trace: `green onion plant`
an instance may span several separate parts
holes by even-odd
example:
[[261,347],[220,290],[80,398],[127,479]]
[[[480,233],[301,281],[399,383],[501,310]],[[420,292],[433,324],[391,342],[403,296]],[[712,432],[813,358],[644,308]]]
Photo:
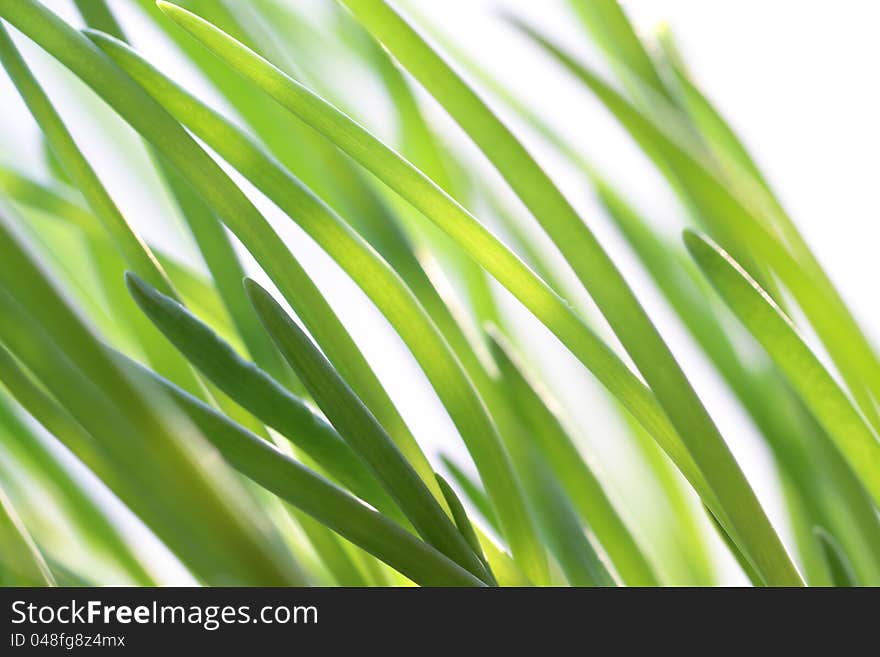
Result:
[[[602,152],[583,153],[547,118],[406,4],[382,0],[75,1],[64,18],[39,0],[0,0],[0,61],[9,81],[2,105],[21,104],[41,145],[36,154],[0,153],[0,583],[32,586],[176,583],[251,586],[674,586],[748,582],[756,586],[880,586],[880,357],[745,145],[691,74],[668,29],[643,36],[616,0],[567,0],[569,17],[603,62],[591,62],[523,18],[505,13],[496,19],[615,120],[679,200],[681,234],[670,237],[604,169]],[[618,232],[766,446],[782,503],[774,506],[739,452],[743,436],[729,434],[650,314],[615,252],[596,237],[600,221]],[[148,226],[133,218],[70,115],[85,108],[127,135],[114,146],[146,194],[161,195],[167,214]],[[602,213],[581,213],[541,164],[524,129],[571,167]],[[377,356],[372,322],[351,322],[358,303],[388,330],[396,351]],[[413,411],[387,373],[398,368],[431,402]],[[553,351],[578,372],[556,377],[541,355]],[[151,57],[149,39],[159,40],[183,65]],[[347,94],[344,72],[370,80],[369,89]],[[626,460],[626,475],[615,473],[607,442]],[[350,293],[341,303],[329,282],[342,279]],[[414,412],[436,435],[424,436]]]

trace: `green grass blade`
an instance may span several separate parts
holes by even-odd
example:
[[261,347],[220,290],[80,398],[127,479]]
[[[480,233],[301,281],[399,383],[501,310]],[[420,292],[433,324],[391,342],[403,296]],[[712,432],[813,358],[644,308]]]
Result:
[[121,26],[113,14],[104,0],[74,0],[75,6],[87,25],[94,28],[121,38],[123,33]]
[[[89,240],[107,242],[107,250],[113,247],[98,219],[76,200],[74,190],[69,190],[64,186],[55,186],[38,181],[8,165],[0,165],[0,189],[12,200],[25,206],[33,208],[78,227]],[[229,318],[221,300],[208,280],[178,259],[151,244],[150,248],[189,307],[207,318],[225,334],[232,334],[232,329]]]
[[[704,190],[693,187],[687,176],[680,180],[680,163],[657,157],[657,145],[651,141],[639,141],[640,133],[636,138],[639,145],[668,179],[673,189],[680,197],[685,207],[701,222],[711,228],[719,237],[736,249],[735,254],[762,283],[767,285],[777,299],[782,297],[775,288],[763,262],[753,255],[748,242],[741,233],[741,229],[734,224],[717,219],[712,213],[713,209],[699,193]],[[543,49],[592,91],[609,109],[625,128],[632,131],[632,125],[626,121],[631,115],[646,116],[634,105],[596,75],[566,50],[528,24],[517,19],[512,19],[512,25]],[[688,158],[693,152],[704,158],[700,142],[695,137],[691,126],[670,103],[656,97],[652,104],[655,124],[664,126],[662,137],[671,143],[684,145],[681,150]],[[702,166],[702,161],[695,161],[696,166]],[[714,208],[714,212],[720,212],[720,208]]]
[[139,307],[187,359],[226,394],[258,418],[293,442],[342,485],[384,513],[394,516],[396,507],[361,460],[330,426],[305,404],[259,368],[242,358],[206,325],[171,298],[165,296],[134,275],[128,274],[126,280],[129,290]]
[[418,531],[427,541],[477,577],[488,582],[483,565],[439,504],[378,422],[302,331],[267,292],[250,279],[246,279],[246,290],[261,322],[329,420],[355,452],[367,463]]
[[[677,313],[765,437],[779,466],[791,479],[788,496],[796,495],[798,500],[788,499],[789,504],[802,504],[812,520],[799,536],[799,548],[808,549],[815,542],[811,527],[820,522],[833,524],[836,533],[851,552],[860,555],[855,560],[867,579],[875,581],[880,563],[875,555],[880,522],[861,486],[827,438],[769,362],[747,364],[735,346],[738,336],[732,333],[716,313],[715,300],[706,295],[707,285],[698,285],[700,273],[679,249],[659,236],[619,193],[598,177],[593,176],[601,202]],[[816,493],[818,481],[824,480],[847,502],[829,507],[827,499]]]
[[[155,155],[156,167],[169,188],[185,219],[215,282],[226,307],[239,333],[256,363],[280,381],[288,381],[289,373],[277,351],[267,339],[253,316],[240,284],[244,274],[242,267],[222,224],[194,192],[184,178],[160,155]],[[125,42],[125,34],[104,0],[79,1],[75,4],[90,28],[103,31]]]
[[99,221],[75,199],[75,190],[55,189],[32,178],[17,170],[10,164],[2,164],[0,168],[0,188],[8,198],[24,205],[35,208],[76,225],[87,235],[97,237],[105,233]]
[[876,504],[880,505],[880,441],[847,397],[845,393],[798,334],[793,324],[738,264],[714,243],[687,230],[684,237],[687,248],[708,279],[728,306],[772,358],[847,460],[873,498]]
[[465,497],[495,532],[501,532],[500,527],[491,504],[485,491],[477,480],[468,475],[453,461],[449,457],[441,455],[441,460],[448,471],[452,479],[464,493]]
[[582,525],[577,511],[558,482],[539,457],[526,464],[527,469],[531,469],[534,474],[523,476],[527,483],[534,476],[533,484],[526,483],[541,517],[549,541],[570,584],[579,587],[611,587],[618,586],[616,575],[612,573],[612,567],[596,548]]
[[766,585],[764,580],[751,564],[710,510],[704,507],[704,509],[712,525],[748,579],[756,587],[762,587]]
[[0,24],[0,60],[22,96],[65,170],[97,216],[130,266],[147,280],[167,294],[174,295],[173,289],[161,267],[149,249],[136,234],[127,222],[78,147],[49,99],[16,49],[4,26]]
[[131,361],[123,360],[129,368],[161,384],[233,467],[258,484],[319,521],[421,585],[428,586],[480,586],[481,582],[455,563],[384,516],[370,509],[354,497],[280,452],[269,443],[235,424],[206,405],[169,382]]
[[[785,210],[739,137],[715,108],[690,79],[679,69],[675,69],[686,107],[701,132],[714,147],[714,153],[726,166],[732,185],[747,196],[756,197],[756,202],[767,208],[765,220],[774,227],[800,266],[811,276],[823,295],[812,294],[812,298],[825,296],[837,312],[832,315],[833,324],[822,320],[817,305],[806,305],[806,287],[798,298],[820,335],[856,395],[860,394],[856,377],[862,378],[862,385],[873,391],[875,401],[880,390],[880,357],[854,318],[850,310],[796,226]],[[880,432],[880,416],[868,400],[858,397],[859,405],[876,430]],[[750,180],[743,182],[743,175]]]
[[[263,333],[252,314],[240,284],[245,273],[223,225],[192,189],[184,177],[180,175],[164,157],[150,149],[159,175],[165,181],[183,216],[215,281],[221,297],[239,333],[255,361],[279,381],[290,381],[289,373],[280,355]],[[91,0],[87,2],[78,2],[77,7],[89,28],[100,29],[123,41],[127,41],[124,32],[103,0]]]
[[[86,201],[101,220],[107,233],[129,265],[169,295],[176,296],[176,292],[153,254],[129,225],[75,142],[49,99],[16,49],[4,27],[0,24],[0,59],[65,169],[82,193]],[[152,363],[164,374],[192,391],[200,390],[199,385],[188,366],[173,354],[162,349],[152,349],[148,326],[138,327],[135,319],[135,333],[146,348]],[[113,280],[105,284],[112,298]],[[119,314],[126,316],[125,310],[120,309]]]
[[185,178],[159,155],[161,173],[178,204],[210,272],[223,303],[250,355],[256,364],[278,381],[290,386],[298,393],[302,393],[302,386],[298,385],[278,352],[267,338],[255,318],[241,286],[245,271],[223,225],[193,190]]
[[423,175],[370,134],[322,100],[240,46],[190,14],[161,5],[168,11],[197,30],[206,31],[205,38],[218,40],[217,48],[233,50],[229,57],[243,56],[245,60],[238,69],[256,76],[266,76],[265,87],[276,94],[276,98],[293,112],[308,118],[314,128],[325,130],[329,138],[361,162],[447,232],[476,260],[507,288],[556,334],[662,443],[692,482],[700,488],[701,476],[654,398],[613,352],[587,328],[566,304],[490,233],[459,205]]
[[[653,398],[611,351],[590,332],[568,307],[467,213],[420,173],[364,130],[339,113],[331,106],[237,43],[191,14],[161,5],[215,46],[215,51],[227,53],[226,61],[251,78],[261,82],[280,102],[326,134],[351,155],[363,163],[453,236],[553,330],[563,341],[648,427],[712,507],[717,504],[713,491],[704,485],[701,474],[695,466]],[[769,534],[767,554],[782,563],[780,570],[792,574],[789,561],[780,550],[767,523],[753,521],[756,517],[763,518],[763,512],[750,513],[749,523],[744,522],[741,501],[731,507],[740,510],[740,526],[746,535]],[[734,480],[743,481],[734,468]],[[719,481],[727,481],[725,472]]]
[[343,544],[344,539],[323,524],[292,506],[288,505],[289,510],[303,531],[332,578],[335,585],[345,587],[365,587],[370,585],[370,581],[359,568]]
[[[483,563],[487,572],[491,577],[491,573],[476,532],[460,500],[454,490],[442,476],[438,474],[436,474],[438,484],[442,490],[447,503],[452,512],[453,518],[457,527],[473,551]],[[491,582],[497,584],[493,577]]]
[[639,98],[644,87],[648,87],[656,95],[667,96],[668,92],[652,59],[620,4],[617,0],[568,0],[570,5],[593,39],[601,48],[625,85],[634,77],[639,84],[629,85],[628,90],[635,96]]

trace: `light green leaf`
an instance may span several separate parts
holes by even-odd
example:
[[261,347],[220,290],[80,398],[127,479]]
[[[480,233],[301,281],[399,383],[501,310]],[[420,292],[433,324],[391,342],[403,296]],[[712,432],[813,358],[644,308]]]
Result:
[[684,233],[685,244],[698,265],[728,306],[772,358],[847,460],[873,498],[876,504],[880,504],[880,441],[838,384],[801,338],[791,321],[766,294],[730,256],[714,243],[690,231]]
[[351,447],[368,465],[418,531],[427,541],[477,577],[488,582],[484,566],[439,504],[378,422],[302,331],[267,292],[250,279],[246,279],[246,291],[264,327],[331,423]]
[[189,361],[225,393],[260,420],[286,437],[306,453],[331,476],[355,494],[392,517],[399,511],[360,459],[326,421],[316,415],[306,404],[253,364],[243,359],[206,325],[171,298],[165,296],[132,274],[127,274],[126,281],[130,292],[140,308]]

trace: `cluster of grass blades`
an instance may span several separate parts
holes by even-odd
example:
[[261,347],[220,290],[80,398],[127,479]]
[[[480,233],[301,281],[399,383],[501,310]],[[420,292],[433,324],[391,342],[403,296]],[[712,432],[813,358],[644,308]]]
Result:
[[[295,2],[180,2],[77,0],[76,27],[36,0],[0,0],[0,61],[45,143],[45,176],[26,169],[12,153],[0,162],[0,583],[32,585],[168,582],[158,551],[204,585],[645,586],[718,583],[720,557],[756,586],[880,585],[880,359],[740,139],[692,79],[668,32],[646,44],[615,0],[569,0],[571,13],[605,58],[615,79],[604,79],[553,39],[515,17],[503,17],[605,107],[666,179],[684,209],[684,240],[669,241],[602,172],[601,163],[579,152],[541,115],[438,34],[429,42],[416,16],[381,0],[329,0],[321,30]],[[791,540],[771,520],[722,433],[614,259],[513,130],[493,111],[490,96],[526,123],[576,169],[766,443],[780,480]],[[94,96],[135,134],[198,256],[190,260],[154,242],[121,209],[19,45],[30,40],[80,81],[70,103]],[[441,456],[428,451],[360,346],[371,337],[347,324],[255,200],[267,200],[348,277],[401,341],[451,423]],[[645,466],[621,490],[591,453],[590,430],[568,419],[557,393],[497,300],[502,293],[517,300],[601,387],[630,450]],[[483,155],[558,253],[536,247],[464,150],[446,147],[427,107],[442,110]],[[167,38],[216,94],[211,102],[151,61],[116,13],[121,6]],[[382,138],[362,100],[340,91],[323,66],[329,61],[370,73],[393,116],[398,133]],[[664,512],[650,527],[628,501],[642,485],[658,492]],[[617,340],[613,344],[573,301],[588,294]],[[132,519],[163,548],[144,551],[132,537]],[[813,330],[829,358],[818,356],[803,335]],[[277,295],[246,276],[270,280]],[[560,261],[574,274],[562,284]]]

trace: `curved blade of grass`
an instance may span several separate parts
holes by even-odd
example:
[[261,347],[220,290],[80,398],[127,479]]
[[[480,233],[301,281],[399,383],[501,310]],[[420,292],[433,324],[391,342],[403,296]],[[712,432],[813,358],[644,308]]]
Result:
[[[667,462],[657,450],[655,440],[633,424],[632,416],[624,414],[624,419],[634,432],[637,447],[642,453],[656,475],[664,493],[668,497],[675,516],[680,523],[682,548],[690,552],[683,560],[691,575],[689,582],[698,582],[703,585],[711,583],[710,567],[707,555],[701,545],[701,529],[697,524],[693,511],[680,486],[678,478],[671,471]],[[443,44],[445,50],[453,52],[455,60],[460,63],[475,77],[529,124],[556,149],[592,179],[595,175],[595,169],[580,152],[573,148],[570,141],[548,126],[538,114],[527,107],[472,59],[458,49],[443,35],[434,30],[430,35],[437,41]],[[527,261],[550,287],[559,293],[566,288],[548,265],[545,256],[532,247],[528,237],[520,237],[522,232],[505,208],[499,208],[499,200],[492,194],[485,194],[485,190],[481,190],[497,218],[503,222],[505,232],[510,234],[516,251],[525,256]]]
[[[682,465],[683,468],[691,473],[691,480],[693,481],[697,480],[698,475],[695,468],[688,468],[689,463],[688,462],[689,457],[678,445],[671,441],[667,441],[666,445],[672,453],[678,450],[678,457],[677,461]],[[534,297],[539,296],[547,291],[545,289],[541,289],[541,285],[539,281],[538,286],[538,290],[531,290],[533,293],[531,298],[523,295],[519,295],[520,299],[525,302],[527,306]],[[514,258],[505,260],[505,264],[512,264],[514,269],[520,268],[520,270],[524,270],[519,262]],[[608,355],[610,352],[599,342],[600,351],[598,355],[600,357]],[[625,368],[621,367],[619,361],[613,359],[611,363],[612,367],[617,366],[619,367],[619,371],[621,370],[627,374],[629,373]],[[570,344],[573,342],[582,349],[579,354],[583,360],[584,357],[584,350],[583,352],[584,342],[582,339],[578,345],[576,340],[568,343]],[[472,251],[472,254],[477,253],[484,255],[489,249],[483,248],[485,249],[476,250]],[[671,437],[675,435],[670,432],[665,433],[661,432],[661,437]],[[576,321],[579,333],[585,327],[578,321]],[[701,487],[707,497],[711,500],[711,493],[707,492],[707,488]],[[472,241],[473,237],[473,233],[470,233],[466,239],[465,243],[466,245],[468,240]],[[587,348],[590,349],[594,349],[597,345],[588,343]],[[551,303],[558,303],[558,299],[554,297],[551,297]],[[465,215],[464,218],[469,220],[474,223],[472,219]],[[496,242],[491,245],[495,247],[497,251],[498,246]],[[532,301],[531,309],[535,309],[534,301]],[[508,255],[510,254],[502,250],[502,255]],[[529,273],[525,269],[526,276],[528,277]],[[542,301],[546,301],[546,294],[542,300]],[[595,351],[590,355],[595,357]],[[586,362],[592,362],[588,358]],[[569,311],[566,307],[564,311]],[[566,328],[571,329],[570,325]],[[498,268],[496,266],[496,273]],[[476,226],[480,226],[477,223]],[[635,392],[638,394],[638,390]],[[590,337],[592,337],[589,333]],[[583,338],[583,336],[579,337]]]
[[[710,212],[711,208],[689,186],[689,180],[679,181],[676,163],[655,160],[655,164],[668,179],[672,188],[678,195],[683,205],[698,221],[707,226],[735,250],[735,254],[761,283],[781,302],[781,296],[763,261],[755,256],[737,226],[718,221]],[[697,153],[705,160],[709,159],[702,144],[691,125],[677,108],[667,100],[656,95],[653,91],[642,85],[645,95],[652,98],[646,105],[650,110],[657,125],[663,126],[664,132],[670,139],[685,146],[689,152]],[[593,79],[599,79],[570,54],[551,39],[520,19],[512,17],[508,20],[512,25],[558,61],[568,70],[585,82],[587,76]],[[635,107],[615,90],[606,85],[621,101]],[[630,75],[630,85],[637,86],[641,82]],[[605,102],[605,98],[600,95],[600,101]]]
[[[0,24],[0,59],[61,163],[103,225],[113,243],[132,268],[170,295],[177,296],[176,292],[153,254],[129,225],[75,142],[49,99],[19,54],[4,27]],[[151,329],[146,326],[138,326],[135,319],[135,333],[145,348],[152,364],[162,373],[192,391],[201,391],[200,386],[189,367],[172,352],[153,348],[149,333]],[[119,310],[121,316],[131,315]]]
[[250,279],[246,279],[245,287],[252,304],[267,331],[324,413],[343,438],[374,472],[418,531],[427,541],[477,577],[488,582],[484,566],[436,500],[378,422],[302,331],[267,292]]
[[56,581],[42,554],[3,490],[0,486],[0,549],[0,586],[57,586]]
[[267,273],[318,341],[326,354],[380,421],[438,499],[442,499],[429,463],[374,373],[320,292],[281,240],[254,206],[206,152],[198,146],[180,125],[87,39],[35,0],[23,0],[17,3],[0,5],[0,15],[44,48],[89,86],[176,167],[217,215],[241,240]]
[[644,84],[656,94],[668,97],[668,92],[652,59],[620,4],[617,0],[570,0],[569,4],[615,68],[619,77],[627,84],[634,77],[640,84],[630,85],[627,90],[639,99]]
[[534,476],[533,484],[526,483],[537,508],[541,509],[541,521],[546,527],[545,532],[568,580],[572,586],[585,587],[613,587],[619,585],[610,565],[606,562],[592,543],[581,523],[578,513],[560,485],[540,458],[533,458],[527,465],[534,474],[523,476],[527,482]]
[[[473,551],[484,565],[487,573],[491,574],[476,532],[468,517],[467,513],[454,490],[442,476],[438,474],[436,474],[438,484],[442,490],[447,503],[452,512],[453,518],[457,527]],[[493,584],[497,584],[493,577]]]
[[703,507],[712,525],[750,582],[756,587],[761,587],[766,586],[765,580],[761,576],[754,568],[723,527],[708,508]]
[[[320,135],[288,113],[264,94],[256,93],[253,85],[220,62],[172,21],[168,21],[152,0],[138,0],[138,4],[155,20],[155,24],[170,37],[214,84],[226,99],[249,124],[252,130],[289,171],[301,180],[323,200],[343,215],[389,263],[407,283],[445,333],[449,313],[414,252],[414,247],[402,226],[403,219],[393,212],[374,183],[354,163]],[[218,2],[199,3],[198,9],[232,33],[239,34],[246,31]],[[475,305],[485,303],[489,298],[476,275],[470,276],[469,271],[475,268],[480,277],[485,278],[467,257],[456,261],[456,265],[467,264],[470,268],[462,268]],[[282,19],[272,19],[273,23],[288,26],[291,7],[284,6]],[[248,44],[259,52],[260,43],[248,38]],[[298,37],[295,42],[298,50],[302,44],[303,38]],[[314,39],[314,33],[308,32],[309,38]]]
[[800,337],[792,323],[739,265],[718,246],[693,232],[687,230],[684,235],[685,244],[702,271],[728,306],[771,357],[858,475],[876,503],[880,506],[880,442],[838,384]]
[[[78,371],[44,331],[7,293],[0,287],[0,339],[63,405],[65,412],[60,414],[45,394],[35,388],[19,371],[10,386],[16,396],[31,404],[30,411],[52,431],[59,426],[68,432],[57,435],[76,438],[86,430],[90,435],[84,447],[78,446],[76,453],[117,495],[178,557],[195,576],[208,583],[236,582],[243,584],[256,582],[301,584],[303,580],[274,560],[281,556],[273,554],[266,536],[248,536],[251,529],[236,522],[230,527],[221,524],[228,519],[218,514],[206,518],[205,511],[212,500],[204,493],[206,471],[173,470],[166,455],[157,452],[162,436],[155,434],[149,448],[142,445],[144,438],[100,388]],[[259,547],[247,546],[236,532],[262,542]],[[251,563],[248,548],[261,555],[262,562]],[[180,500],[185,498],[199,503],[181,508]],[[219,511],[229,513],[229,506],[221,506]],[[181,472],[188,477],[181,486]],[[80,426],[79,431],[69,431]]]
[[387,515],[394,515],[397,508],[361,460],[340,437],[333,428],[263,371],[241,357],[206,325],[171,298],[165,296],[134,275],[126,274],[126,281],[130,293],[141,309],[186,358],[217,386],[256,417],[286,437],[311,457],[316,463],[345,487]]
[[78,147],[51,102],[22,58],[9,36],[4,26],[0,23],[0,60],[28,107],[65,170],[97,216],[130,266],[155,286],[172,296],[176,293],[155,257],[127,222]]
[[[440,84],[453,86],[436,95],[453,106],[452,114],[463,126],[472,126],[471,136],[485,147],[486,154],[513,185],[538,218],[553,216],[551,236],[582,277],[582,282],[591,281],[591,292],[649,383],[718,496],[728,501],[724,505],[741,541],[749,546],[749,553],[774,582],[800,584],[800,578],[733,457],[672,356],[615,266],[552,183],[519,143],[472,92],[385,3],[369,1],[344,3],[406,64],[416,68],[415,75],[430,88]],[[200,18],[164,1],[159,6],[237,70],[263,86],[276,99],[320,131],[432,219],[451,212],[467,221],[468,244],[475,246],[475,221],[457,204],[407,162],[358,125],[241,44]],[[497,243],[483,230],[484,235],[497,253]],[[483,138],[492,133],[492,148]],[[514,257],[530,279],[532,274]],[[404,44],[396,49],[396,36]]]
[[[468,377],[438,330],[394,271],[337,216],[240,131],[164,77],[119,42],[96,34],[90,36],[168,109],[222,156],[235,166],[319,243],[372,299],[402,337],[425,372],[464,439],[496,504],[514,553],[526,563],[540,564],[543,557],[534,532],[522,511],[525,505],[497,433]],[[454,319],[450,317],[446,327],[471,375],[485,377],[481,364]],[[539,582],[546,578],[538,564],[530,575]]]
[[[128,464],[115,458],[100,446],[68,412],[33,383],[4,348],[0,348],[0,378],[19,403],[42,425],[73,452],[136,514],[160,537],[165,535],[165,523],[174,540],[165,542],[173,549],[178,546],[176,542],[187,538],[187,528],[172,523],[166,511],[155,517],[155,507],[150,502],[158,496],[151,487],[158,476],[149,482],[150,465],[147,459],[139,459],[134,470]],[[86,398],[99,405],[98,417],[113,430],[117,430],[112,413],[102,412],[100,391],[90,389],[87,381],[77,379],[75,374],[59,366],[63,356],[54,353],[53,358],[56,365],[51,380],[60,398],[66,402],[73,391],[81,391]],[[43,343],[42,351],[52,355],[52,348]],[[290,581],[302,586],[306,583],[304,579]],[[141,479],[147,472],[147,482]],[[83,425],[92,426],[87,419]],[[0,303],[5,298],[0,293]],[[215,551],[218,546],[214,545],[210,548]]]
[[834,537],[821,527],[815,527],[814,534],[821,547],[830,572],[833,585],[837,587],[853,587],[858,585],[854,570],[849,560]]
[[609,570],[611,564],[605,565],[594,547],[570,498],[548,466],[547,460],[536,446],[530,427],[510,413],[500,420],[504,437],[513,461],[527,493],[530,504],[549,548],[558,561],[567,580],[572,586],[616,586],[616,580]]
[[[368,51],[363,54],[372,61],[390,96],[399,118],[401,153],[448,194],[464,205],[467,197],[462,181],[469,181],[465,171],[458,170],[451,154],[442,151],[438,137],[432,130],[422,112],[408,81],[386,51],[370,37],[356,21],[350,18],[348,22],[364,36],[360,40]],[[435,246],[442,249],[446,257],[461,274],[478,326],[487,323],[501,325],[502,320],[485,272],[452,243],[450,249],[446,239],[441,242],[435,240]]]
[[511,406],[528,435],[522,438],[533,443],[534,450],[539,453],[539,459],[545,461],[582,521],[590,527],[611,558],[626,583],[635,586],[650,586],[658,584],[656,576],[633,536],[604,490],[593,470],[578,450],[558,416],[553,412],[511,353],[511,348],[499,333],[490,329],[489,337],[493,355],[507,388]]
[[[727,242],[736,246],[736,255],[751,262],[754,254],[770,266],[790,291],[819,335],[841,372],[860,408],[874,427],[880,429],[880,414],[872,400],[880,397],[880,361],[830,282],[816,263],[805,268],[760,218],[761,210],[740,199],[701,162],[596,75],[559,47],[527,26],[519,26],[553,55],[573,74],[587,85],[619,121],[662,172],[671,176],[673,187],[682,187],[703,220]],[[756,268],[749,263],[748,270],[753,273]],[[762,283],[773,282],[764,276]]]
[[85,234],[95,237],[105,234],[99,221],[75,199],[75,191],[64,189],[57,190],[32,178],[17,170],[10,164],[1,164],[0,169],[0,188],[7,197],[21,204],[38,209],[46,213],[64,220],[80,228]]
[[480,514],[490,527],[497,532],[501,531],[490,502],[486,493],[479,482],[469,476],[453,461],[445,455],[441,455],[441,460],[448,471],[453,480],[464,493],[465,497]]
[[436,550],[379,513],[370,509],[354,497],[280,452],[269,443],[230,421],[203,403],[152,372],[118,354],[129,368],[159,383],[174,399],[220,452],[230,465],[255,482],[306,513],[423,586],[481,586],[482,582]]
[[335,585],[345,587],[365,587],[370,585],[370,581],[358,567],[342,543],[344,539],[324,525],[295,507],[288,505],[287,507],[299,525],[327,570]]

